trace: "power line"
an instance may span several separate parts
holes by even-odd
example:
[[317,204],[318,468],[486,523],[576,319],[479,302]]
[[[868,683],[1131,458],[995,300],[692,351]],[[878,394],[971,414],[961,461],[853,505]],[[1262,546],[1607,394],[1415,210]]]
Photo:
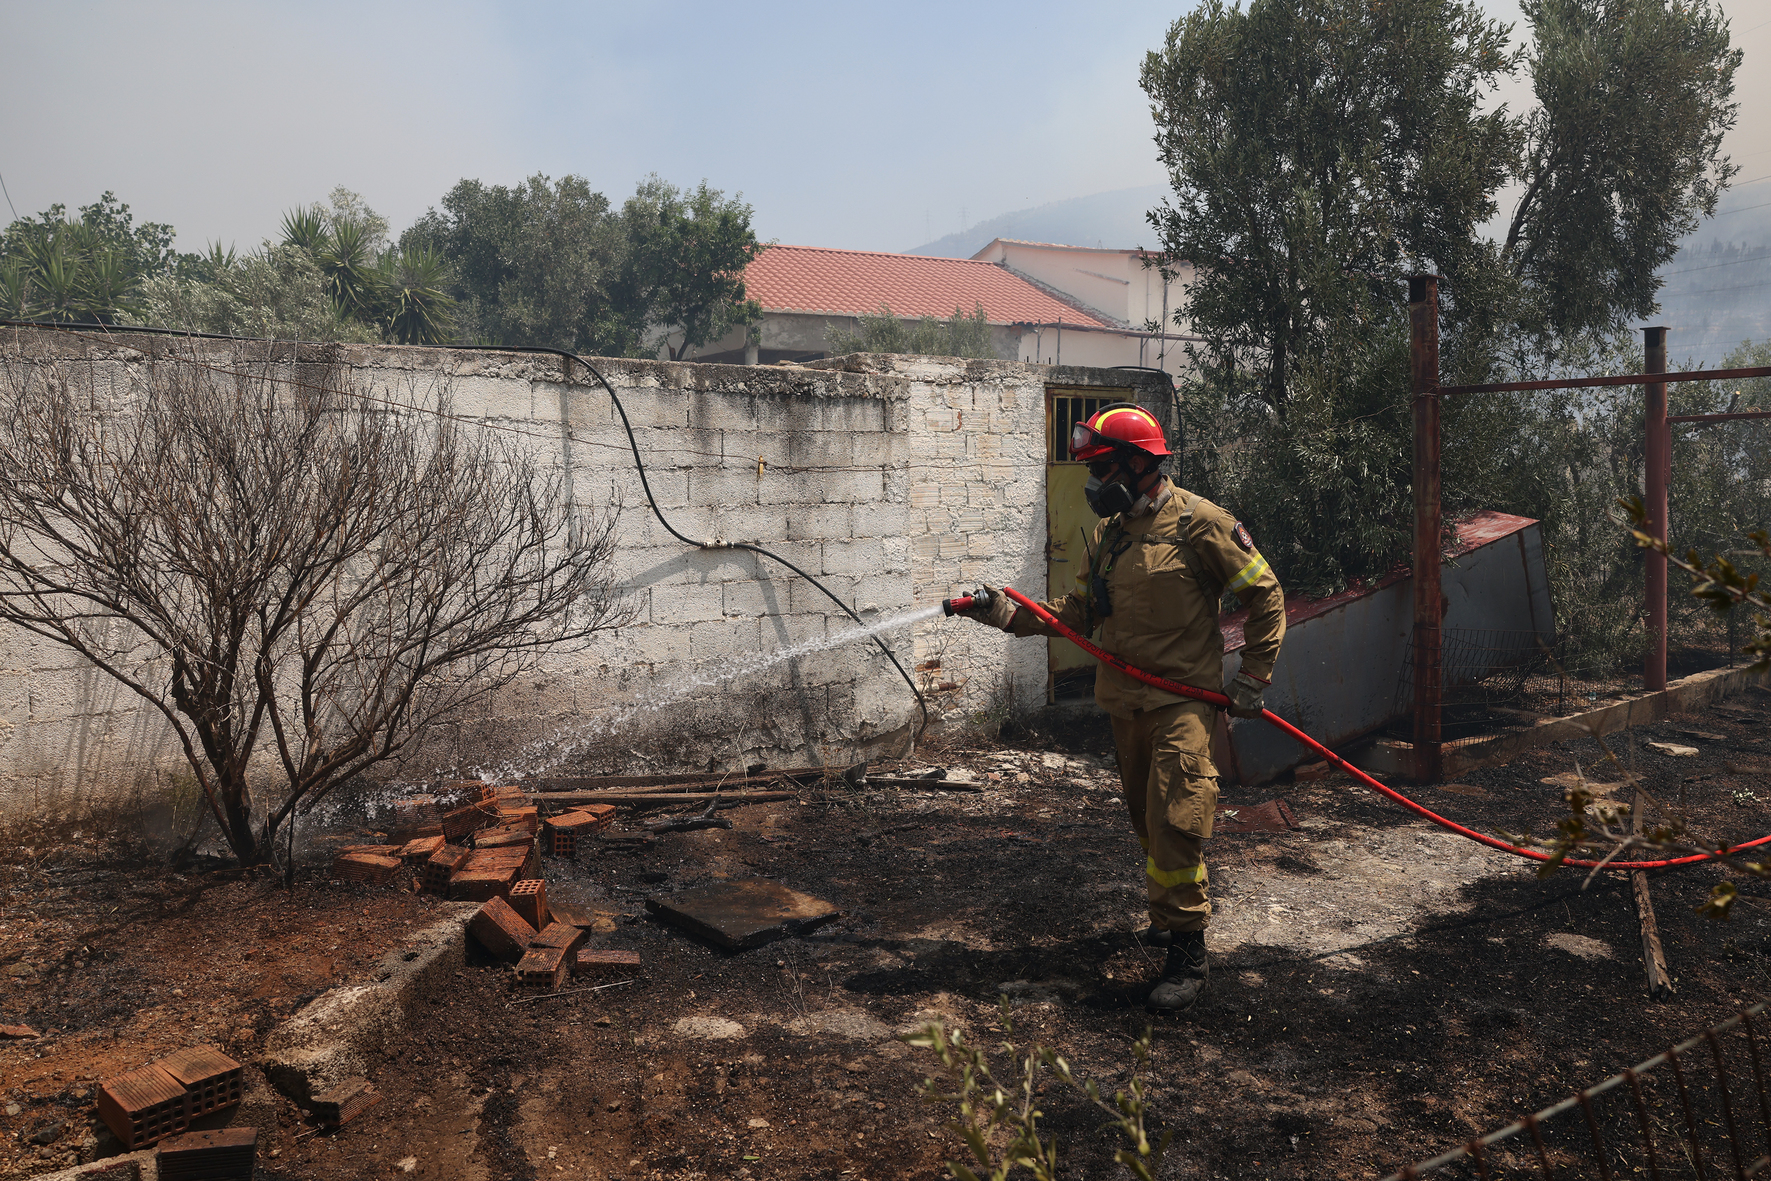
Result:
[[1708,264],[1704,266],[1685,268],[1678,271],[1668,272],[1663,278],[1675,275],[1753,262],[1764,262],[1771,261],[1771,254],[1756,257],[1738,259],[1720,263]]
[[3,179],[3,175],[0,175],[0,193],[4,193],[9,208],[12,212],[12,216],[15,221],[18,220],[16,209],[10,199],[9,191],[6,190]]

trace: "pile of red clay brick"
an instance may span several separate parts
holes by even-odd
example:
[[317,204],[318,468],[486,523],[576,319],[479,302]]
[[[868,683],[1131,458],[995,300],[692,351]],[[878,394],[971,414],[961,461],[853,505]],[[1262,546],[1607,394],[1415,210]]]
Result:
[[470,922],[469,931],[493,956],[515,964],[518,987],[543,991],[557,991],[569,973],[574,976],[593,976],[633,969],[640,965],[637,952],[582,947],[587,933],[576,924],[555,918],[551,913],[544,880],[532,879],[518,882],[507,896],[488,898]]
[[376,885],[411,883],[415,874],[417,889],[456,900],[482,901],[507,895],[517,882],[539,878],[539,854],[575,857],[582,839],[609,827],[616,811],[612,805],[589,805],[543,820],[518,786],[471,783],[447,783],[439,794],[397,801],[389,838],[400,843],[342,848],[331,866],[333,879]]
[[556,991],[569,974],[585,975],[638,966],[638,953],[584,948],[585,930],[551,911],[538,856],[575,858],[585,841],[612,825],[616,808],[607,804],[589,804],[543,820],[518,786],[452,783],[441,794],[398,801],[392,835],[405,838],[402,844],[349,847],[341,851],[332,866],[333,878],[378,885],[415,880],[416,888],[452,899],[483,902],[469,929],[493,956],[515,964],[519,987]]

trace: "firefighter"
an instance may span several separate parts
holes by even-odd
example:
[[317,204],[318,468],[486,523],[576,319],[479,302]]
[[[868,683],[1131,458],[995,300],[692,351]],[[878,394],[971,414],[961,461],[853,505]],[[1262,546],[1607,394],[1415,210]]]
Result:
[[[1173,484],[1161,470],[1170,455],[1160,424],[1144,409],[1124,403],[1107,407],[1072,429],[1070,457],[1088,462],[1087,502],[1102,520],[1096,528],[1074,591],[1043,606],[1083,636],[1099,630],[1098,645],[1139,668],[1186,685],[1225,692],[1236,717],[1259,717],[1285,629],[1282,589],[1246,528],[1220,507]],[[1176,1012],[1192,1005],[1207,986],[1208,967],[1204,935],[1211,911],[1202,845],[1211,832],[1217,797],[1217,773],[1210,751],[1217,710],[1208,703],[1167,693],[1104,665],[1097,667],[1096,700],[1111,720],[1126,805],[1145,853],[1151,942],[1168,947],[1161,976],[1146,1004],[1153,1012]],[[1223,685],[1224,649],[1217,614],[1226,591],[1249,608],[1239,672]],[[1019,636],[1058,634],[1000,593],[989,594],[987,607],[966,614]]]

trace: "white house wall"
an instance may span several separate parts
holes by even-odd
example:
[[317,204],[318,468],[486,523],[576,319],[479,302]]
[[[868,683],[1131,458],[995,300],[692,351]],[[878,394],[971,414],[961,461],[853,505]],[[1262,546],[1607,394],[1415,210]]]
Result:
[[[370,384],[449,381],[458,413],[521,430],[546,469],[568,476],[579,503],[620,503],[614,576],[636,611],[633,622],[577,651],[558,651],[480,714],[436,731],[402,771],[412,778],[478,766],[519,774],[559,768],[775,766],[902,753],[919,716],[912,693],[873,646],[855,642],[731,680],[721,674],[768,651],[820,639],[853,626],[812,584],[747,551],[689,548],[668,534],[648,509],[609,396],[576,366],[565,380],[560,357],[467,350],[327,345],[313,359],[333,358]],[[676,529],[696,540],[757,541],[813,574],[866,620],[877,621],[984,583],[1039,588],[1044,580],[1044,386],[1124,386],[1137,379],[1120,372],[990,361],[856,355],[799,367],[752,367],[623,360],[597,361],[630,415],[658,504]],[[9,628],[0,632],[0,666],[10,690],[0,710],[0,803],[42,807],[177,778],[182,760],[164,721],[64,650]],[[1016,642],[972,623],[938,618],[885,636],[893,651],[924,685],[937,722],[1041,705],[1047,681],[1044,642]],[[0,356],[12,363],[62,363],[77,384],[138,389],[146,367],[139,349],[72,334],[23,334],[0,342]],[[216,341],[195,346],[227,356],[236,346]]]

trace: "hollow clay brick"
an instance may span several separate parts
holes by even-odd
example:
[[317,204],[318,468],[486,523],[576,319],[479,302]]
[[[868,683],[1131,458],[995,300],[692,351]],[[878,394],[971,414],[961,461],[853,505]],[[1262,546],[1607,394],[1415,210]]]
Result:
[[536,934],[536,928],[528,922],[501,897],[494,897],[485,901],[469,923],[469,931],[494,957],[511,962],[519,960]]

